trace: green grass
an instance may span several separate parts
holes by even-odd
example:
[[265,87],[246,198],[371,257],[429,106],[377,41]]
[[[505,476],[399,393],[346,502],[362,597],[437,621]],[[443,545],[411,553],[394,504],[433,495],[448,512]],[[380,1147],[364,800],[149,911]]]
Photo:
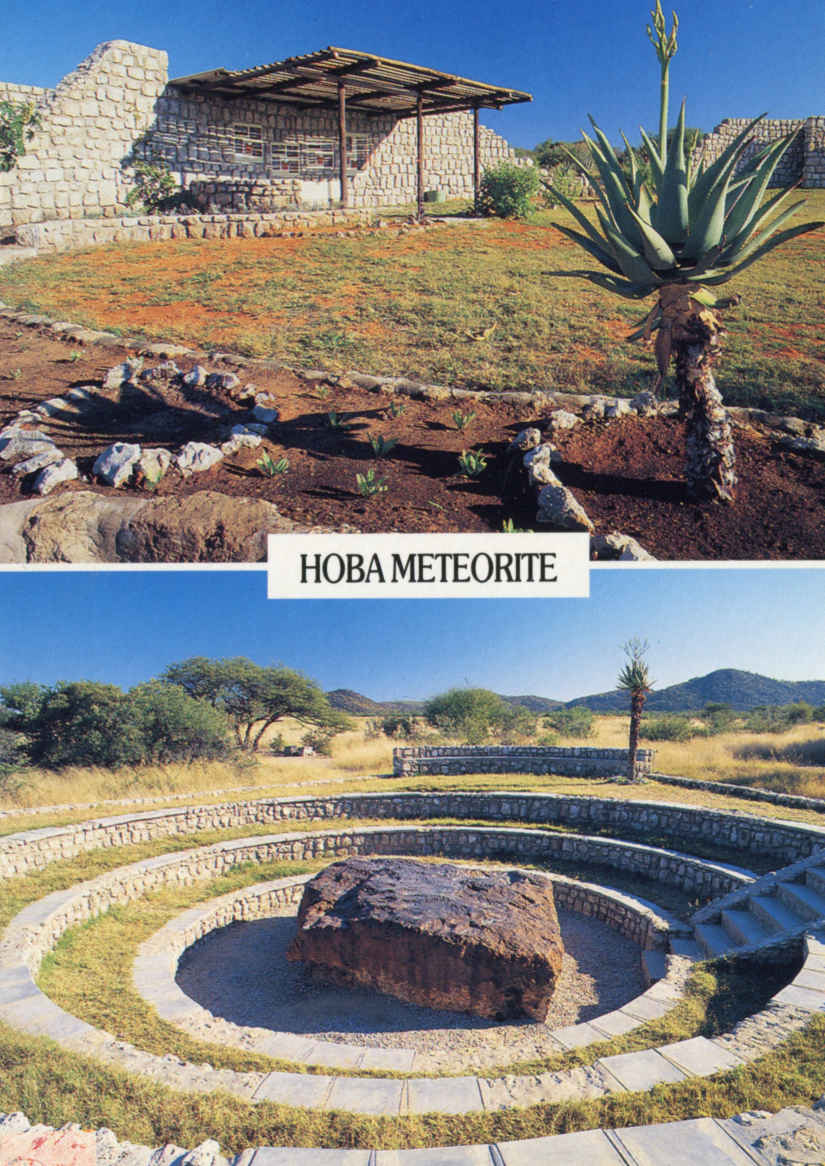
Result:
[[[403,375],[465,387],[559,390],[629,395],[649,387],[656,370],[652,352],[624,339],[645,309],[602,292],[574,274],[588,266],[585,255],[553,228],[556,223],[573,224],[565,210],[536,213],[527,224],[492,220],[479,225],[450,225],[399,235],[392,230],[363,236],[309,235],[299,239],[191,241],[121,245],[38,259],[0,269],[0,298],[95,326],[141,329],[146,335],[276,357],[290,363]],[[825,419],[825,372],[819,339],[825,296],[820,275],[823,231],[792,241],[734,279],[728,287],[744,296],[741,304],[725,314],[728,336],[716,379],[727,403],[791,411]],[[810,191],[798,221],[821,219],[825,213],[825,191]],[[474,339],[495,323],[487,339]]]

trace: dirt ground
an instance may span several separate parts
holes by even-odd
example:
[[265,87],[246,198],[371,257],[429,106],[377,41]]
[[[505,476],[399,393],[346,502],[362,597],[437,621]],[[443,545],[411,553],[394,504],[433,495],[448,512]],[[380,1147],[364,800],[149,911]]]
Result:
[[[542,426],[542,412],[515,403],[431,402],[358,389],[343,379],[311,383],[285,370],[264,373],[240,368],[238,374],[277,399],[281,420],[259,448],[243,450],[212,469],[186,478],[171,472],[152,489],[156,498],[204,490],[266,499],[296,523],[370,531],[500,531],[508,518],[520,529],[536,529],[535,502],[519,494],[505,451],[512,437],[528,424]],[[684,447],[680,424],[676,420],[630,418],[609,423],[589,421],[557,437],[565,459],[555,472],[573,491],[602,534],[617,531],[634,537],[655,557],[665,559],[825,559],[825,463],[781,449],[775,439],[750,430],[735,429],[739,491],[734,507],[700,506],[687,503],[682,482]],[[92,397],[81,411],[61,413],[41,425],[90,480],[94,457],[115,440],[176,449],[188,441],[220,441],[229,426],[244,419],[246,407],[225,394],[152,386],[103,391],[105,371],[132,353],[125,348],[82,346],[41,329],[0,319],[0,417],[5,424],[23,408],[80,386],[92,386]],[[31,491],[31,483],[3,471],[0,475],[0,503],[20,500]],[[488,465],[478,477],[469,478],[460,471],[459,456],[465,450],[483,451]],[[387,489],[367,499],[360,495],[355,477],[372,469]],[[258,463],[264,454],[289,462],[286,472],[267,477]],[[397,442],[384,458],[374,457],[369,435]],[[86,480],[60,487],[114,493],[111,488]],[[474,414],[463,431],[456,422],[455,413]],[[211,370],[228,371],[228,366],[201,361]],[[177,362],[184,371],[195,362],[183,358]],[[117,492],[139,490],[130,484]]]

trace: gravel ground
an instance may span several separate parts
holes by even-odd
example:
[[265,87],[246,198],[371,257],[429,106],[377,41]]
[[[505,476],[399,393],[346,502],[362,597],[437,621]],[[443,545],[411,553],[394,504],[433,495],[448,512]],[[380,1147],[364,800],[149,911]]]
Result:
[[218,1020],[186,1024],[187,1030],[200,1037],[255,1048],[257,1034],[281,1031],[360,1046],[414,1048],[418,1053],[419,1070],[455,1071],[548,1055],[559,1050],[551,1035],[553,1029],[586,1020],[621,1006],[644,990],[638,946],[598,921],[561,909],[558,913],[565,949],[562,974],[546,1021],[495,1022],[461,1013],[428,1009],[365,989],[345,989],[314,984],[301,965],[288,962],[284,954],[295,930],[295,913],[220,928],[188,951],[182,958],[177,977],[180,988]]

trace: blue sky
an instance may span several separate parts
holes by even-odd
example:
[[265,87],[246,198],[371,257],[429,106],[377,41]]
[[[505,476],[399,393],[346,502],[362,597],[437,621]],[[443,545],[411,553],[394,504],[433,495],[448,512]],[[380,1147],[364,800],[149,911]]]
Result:
[[[140,4],[120,5],[88,0],[5,0],[0,41],[0,80],[51,86],[102,41],[121,38],[168,50],[172,77],[220,66],[243,68],[334,44],[377,53],[533,93],[533,104],[486,115],[484,120],[516,145],[531,146],[547,138],[576,138],[590,111],[614,140],[622,127],[635,142],[640,122],[653,131],[658,127],[658,64],[644,32],[651,0],[591,0],[519,0],[504,7],[498,0],[456,0],[437,6],[404,0],[340,3],[329,0],[249,0],[241,6],[210,0],[194,5],[175,0],[145,0]],[[683,0],[675,5],[680,19],[680,47],[671,69],[673,103],[688,96],[688,123],[709,130],[725,116],[753,116],[766,110],[772,117],[799,117],[822,112],[821,63],[825,46],[825,4],[820,0],[798,0],[782,7],[771,0]]]
[[350,687],[376,699],[425,698],[453,686],[476,685],[515,695],[531,693],[563,700],[612,688],[623,661],[622,644],[635,635],[649,640],[651,673],[658,688],[728,666],[791,680],[825,678],[825,571],[807,568],[594,570],[589,599],[396,601],[276,601],[266,599],[266,576],[260,571],[194,571],[10,572],[0,574],[0,683],[29,679],[43,683],[82,678],[114,682],[125,688],[158,674],[167,664],[194,655],[221,656],[246,655],[264,665],[279,662],[305,671],[325,688]]

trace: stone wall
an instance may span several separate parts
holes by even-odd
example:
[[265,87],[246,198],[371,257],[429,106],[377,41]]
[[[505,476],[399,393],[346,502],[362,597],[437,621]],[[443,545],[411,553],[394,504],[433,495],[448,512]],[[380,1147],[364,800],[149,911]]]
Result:
[[14,170],[0,175],[0,227],[53,219],[114,215],[124,204],[131,182],[123,168],[136,142],[153,122],[155,105],[167,82],[167,55],[163,52],[122,41],[104,42],[37,104],[41,122]]
[[[825,117],[812,117],[805,119],[764,119],[752,130],[752,141],[745,149],[740,167],[744,166],[765,144],[791,133],[796,135],[773,175],[772,185],[778,187],[799,183],[804,187],[825,187]],[[697,152],[697,157],[703,157],[706,164],[713,162],[747,125],[751,119],[733,118],[722,121],[706,139]]]
[[[231,211],[271,211],[288,205],[322,203],[340,198],[338,179],[337,112],[309,110],[299,113],[289,107],[251,98],[232,100],[201,94],[191,96],[169,87],[157,104],[155,122],[136,153],[145,158],[162,160],[179,178],[181,184],[197,203]],[[415,118],[370,117],[351,109],[348,113],[350,198],[352,206],[371,207],[401,204],[415,200],[417,188],[417,150]],[[424,186],[452,197],[470,196],[473,184],[473,120],[470,112],[424,117]],[[515,157],[514,152],[501,137],[483,125],[480,129],[481,169]]]
[[37,105],[45,98],[54,92],[53,91],[40,87],[0,81],[0,101],[6,101],[16,103],[33,104]]
[[[424,747],[400,747],[393,750],[393,776],[408,776],[426,774],[509,773],[556,774],[568,776],[613,776],[627,774],[628,751],[620,749],[602,749],[582,747],[516,746],[428,746]],[[650,774],[655,750],[639,749],[636,756],[640,772],[646,775]]]
[[273,213],[115,216],[108,218],[53,220],[22,225],[16,229],[16,238],[18,245],[35,247],[39,251],[62,251],[115,242],[140,242],[168,239],[263,237],[295,230],[331,225],[357,225],[373,215],[367,210],[350,209],[306,212],[284,211]]
[[[407,820],[441,818],[561,825],[576,830],[614,831],[624,836],[665,838],[676,851],[700,844],[740,851],[746,864],[750,853],[773,859],[779,867],[806,857],[825,846],[825,827],[764,818],[733,812],[668,803],[648,802],[625,802],[615,799],[505,791],[486,792],[398,793],[353,794],[340,796],[272,798],[146,811],[87,821],[81,824],[35,829],[0,837],[0,878],[22,875],[86,851],[211,830],[299,821],[362,818]],[[567,835],[559,834],[560,846],[567,842]]]
[[[0,99],[35,100],[42,123],[12,173],[0,174],[0,229],[44,221],[115,216],[124,212],[135,158],[165,162],[187,192],[195,209],[213,212],[268,212],[298,205],[306,210],[338,200],[337,113],[296,110],[256,99],[230,100],[206,94],[191,95],[167,85],[167,54],[121,40],[102,44],[53,90],[0,82]],[[416,193],[416,119],[370,118],[354,109],[349,112],[350,203],[356,207],[395,205],[413,200]],[[469,111],[424,118],[425,187],[455,198],[473,193],[473,118]],[[480,140],[482,168],[515,156],[508,144],[488,127],[481,127]]]

